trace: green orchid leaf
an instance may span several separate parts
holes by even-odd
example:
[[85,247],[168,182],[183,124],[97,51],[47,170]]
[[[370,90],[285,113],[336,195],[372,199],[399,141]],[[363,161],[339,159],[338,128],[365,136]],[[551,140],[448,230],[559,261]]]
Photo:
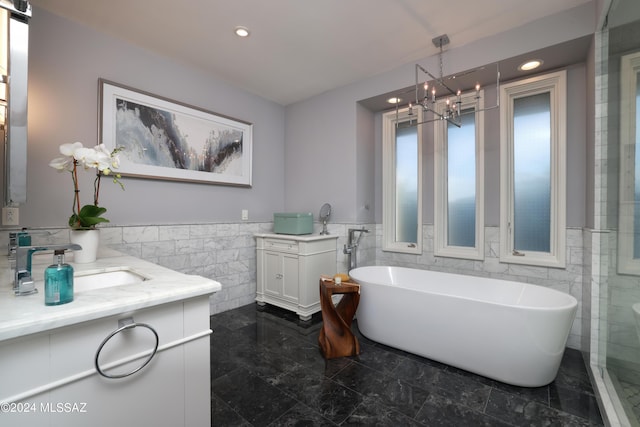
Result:
[[93,229],[97,224],[109,222],[109,220],[101,216],[108,210],[105,208],[93,205],[86,205],[81,208],[79,213],[71,215],[69,219],[69,226],[75,229]]

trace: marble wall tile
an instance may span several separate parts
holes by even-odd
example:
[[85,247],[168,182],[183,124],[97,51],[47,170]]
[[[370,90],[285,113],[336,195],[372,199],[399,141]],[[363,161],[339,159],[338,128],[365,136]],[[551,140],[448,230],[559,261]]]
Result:
[[190,227],[187,225],[181,225],[177,226],[162,226],[158,227],[158,240],[164,241],[167,240],[185,240],[190,238]]
[[[255,233],[272,232],[272,223],[242,223],[183,224],[154,226],[106,227],[102,228],[103,243],[115,249],[187,274],[197,274],[219,281],[223,289],[211,298],[211,313],[215,314],[251,303],[255,300],[256,284],[256,270]],[[583,248],[582,229],[567,229],[567,240],[569,251],[567,269],[556,269],[501,263],[499,259],[499,227],[485,227],[485,259],[480,261],[438,257],[433,254],[433,225],[423,225],[423,251],[422,255],[387,252],[381,250],[382,224],[340,224],[332,223],[327,226],[330,234],[337,235],[336,270],[342,272],[348,271],[347,256],[343,254],[342,249],[347,240],[347,229],[365,227],[371,231],[362,236],[358,250],[359,265],[393,265],[518,281],[538,284],[571,293],[582,303],[583,272],[585,252]],[[582,324],[581,312],[570,335],[569,345],[574,348],[580,348]],[[68,241],[68,229],[55,229],[49,238],[53,240]],[[315,223],[314,227],[320,230],[320,225]]]
[[134,227],[123,227],[123,243],[127,243],[148,242],[157,241],[159,234],[159,230],[157,226],[145,226],[141,227],[138,226]]
[[171,240],[167,241],[162,241],[146,242],[141,244],[141,250],[142,258],[147,259],[153,257],[170,256],[176,254],[176,246],[175,241]]

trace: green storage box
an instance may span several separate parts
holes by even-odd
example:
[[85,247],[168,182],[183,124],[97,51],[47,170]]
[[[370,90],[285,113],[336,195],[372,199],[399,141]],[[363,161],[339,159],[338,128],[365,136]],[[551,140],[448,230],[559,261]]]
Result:
[[280,234],[301,235],[313,233],[313,213],[274,213],[274,233]]

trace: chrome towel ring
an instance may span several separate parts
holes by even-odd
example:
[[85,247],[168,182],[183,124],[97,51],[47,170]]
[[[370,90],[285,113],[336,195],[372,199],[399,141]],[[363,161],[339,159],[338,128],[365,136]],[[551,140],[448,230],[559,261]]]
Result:
[[[108,335],[102,342],[98,348],[95,357],[95,367],[98,373],[102,376],[109,379],[116,379],[128,377],[136,373],[146,366],[150,362],[157,352],[159,341],[158,335],[155,329],[149,325],[144,323],[135,323],[132,318],[127,318],[119,321],[118,324],[120,327]],[[155,335],[155,345],[153,350],[143,364],[130,372],[122,374],[109,374],[103,371],[99,365],[99,359],[100,353],[109,340],[119,333],[125,330],[136,328],[137,327],[141,327],[149,329]]]

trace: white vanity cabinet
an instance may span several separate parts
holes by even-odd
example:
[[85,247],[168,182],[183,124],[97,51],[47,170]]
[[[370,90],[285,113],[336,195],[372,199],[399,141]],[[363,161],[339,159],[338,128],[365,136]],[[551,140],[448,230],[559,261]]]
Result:
[[[210,355],[209,298],[205,295],[170,303],[163,304],[15,338],[0,342],[0,401],[3,405],[0,415],[0,425],[97,426],[137,426],[148,425],[201,426],[210,424]],[[111,379],[101,376],[95,367],[96,353],[103,342],[111,336],[102,347],[99,360],[100,369],[107,375],[126,374],[137,369],[147,360],[156,343],[156,338],[150,327],[157,333],[158,350],[145,367],[127,377]],[[137,325],[112,334],[132,320]]]
[[321,275],[332,275],[336,273],[337,256],[336,252],[337,236],[331,235],[293,235],[271,234],[256,234],[257,264],[257,290],[256,301],[260,304],[267,303],[296,312],[302,320],[309,320],[313,313],[320,311],[319,280]]

